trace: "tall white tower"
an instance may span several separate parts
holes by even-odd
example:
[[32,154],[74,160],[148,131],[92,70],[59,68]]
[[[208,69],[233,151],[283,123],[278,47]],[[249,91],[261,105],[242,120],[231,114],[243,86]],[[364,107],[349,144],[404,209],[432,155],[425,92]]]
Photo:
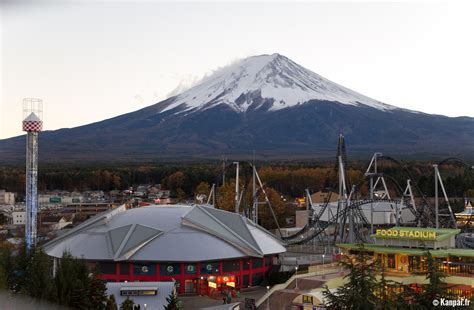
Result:
[[42,129],[42,100],[34,98],[25,98],[23,101],[23,131],[27,132],[26,155],[26,213],[25,242],[28,250],[36,245],[37,225],[38,200],[37,191],[38,157],[38,134]]

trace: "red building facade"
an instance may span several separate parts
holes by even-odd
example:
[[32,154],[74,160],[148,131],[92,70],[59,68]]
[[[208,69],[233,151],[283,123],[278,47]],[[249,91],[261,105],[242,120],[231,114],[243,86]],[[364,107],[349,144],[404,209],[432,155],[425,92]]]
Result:
[[231,260],[196,262],[116,262],[106,261],[98,262],[100,273],[99,277],[104,280],[111,282],[120,282],[127,281],[132,282],[139,281],[143,282],[150,281],[169,281],[173,280],[177,282],[178,291],[180,294],[193,293],[204,295],[210,295],[225,290],[238,290],[242,288],[261,285],[271,268],[273,263],[274,256],[266,256],[263,258],[247,258]]

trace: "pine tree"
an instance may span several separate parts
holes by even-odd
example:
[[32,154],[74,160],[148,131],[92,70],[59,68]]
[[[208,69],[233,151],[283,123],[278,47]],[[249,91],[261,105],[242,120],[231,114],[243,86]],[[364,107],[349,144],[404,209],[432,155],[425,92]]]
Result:
[[75,259],[68,253],[64,253],[60,261],[55,279],[54,280],[54,293],[53,301],[63,305],[80,309],[90,309],[89,297],[91,280],[89,276],[89,271],[87,265],[83,260]]
[[52,282],[51,261],[49,257],[45,254],[41,248],[32,248],[28,256],[29,259],[26,267],[25,274],[25,279],[27,279],[22,287],[22,291],[27,294],[34,298],[41,299],[46,299],[50,298],[52,291]]
[[108,310],[117,310],[117,304],[114,296],[113,294],[109,296],[107,300],[105,309]]
[[57,269],[56,275],[54,281],[54,296],[53,300],[62,305],[70,305],[71,296],[72,288],[73,290],[72,284],[74,280],[75,276],[74,272],[73,267],[74,260],[70,254],[65,252],[59,262]]
[[343,260],[341,263],[345,268],[349,270],[349,274],[344,277],[347,281],[347,283],[339,288],[333,294],[326,285],[323,294],[327,301],[326,305],[330,308],[337,309],[366,310],[376,309],[376,305],[378,304],[378,299],[375,293],[377,287],[376,272],[376,262],[372,260],[363,247],[364,246],[360,246],[354,261],[350,259]]
[[11,264],[12,272],[10,273],[9,280],[10,289],[14,292],[23,292],[25,289],[25,284],[27,281],[26,275],[26,271],[30,257],[29,256],[24,242],[20,247],[20,248],[16,257],[12,258]]
[[131,298],[130,300],[127,296],[127,299],[123,301],[123,302],[120,307],[121,310],[133,310],[134,302]]
[[11,277],[12,263],[11,254],[10,250],[7,248],[5,249],[1,249],[0,252],[0,290],[5,290],[10,288],[9,278]]
[[73,309],[77,309],[84,310],[91,309],[90,306],[90,302],[88,298],[88,288],[81,280],[77,279],[73,281],[72,288],[70,294],[70,301],[68,306],[72,307]]
[[430,309],[432,305],[433,300],[443,298],[448,298],[452,297],[448,290],[448,285],[444,281],[445,274],[437,269],[436,263],[429,250],[424,253],[424,257],[426,261],[426,270],[418,274],[424,275],[429,283],[422,285],[422,292],[418,294],[410,291],[412,299],[416,305]]
[[398,298],[399,294],[398,293],[403,290],[403,284],[390,280],[386,279],[386,269],[384,264],[379,260],[377,260],[377,268],[380,275],[380,278],[377,283],[375,289],[375,293],[378,300],[376,306],[376,310],[387,310],[404,308],[406,302],[402,299]]
[[177,295],[175,290],[173,290],[167,298],[166,296],[166,300],[168,303],[169,304],[165,306],[165,310],[178,310],[178,300]]
[[89,282],[89,291],[90,309],[97,310],[103,310],[105,307],[107,300],[108,302],[107,293],[106,295],[107,289],[105,283],[100,279],[96,277],[96,273],[94,273],[91,278]]

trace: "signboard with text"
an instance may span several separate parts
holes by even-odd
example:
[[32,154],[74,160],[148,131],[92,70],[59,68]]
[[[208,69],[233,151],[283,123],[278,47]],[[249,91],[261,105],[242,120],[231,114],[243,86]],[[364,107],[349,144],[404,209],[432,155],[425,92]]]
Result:
[[306,304],[313,304],[313,296],[307,295],[303,295],[303,303]]
[[208,282],[208,286],[212,288],[217,288],[217,284],[213,282]]
[[424,230],[414,229],[399,230],[393,229],[377,229],[375,236],[378,237],[396,238],[405,239],[417,239],[432,240],[436,240],[437,235],[435,231]]

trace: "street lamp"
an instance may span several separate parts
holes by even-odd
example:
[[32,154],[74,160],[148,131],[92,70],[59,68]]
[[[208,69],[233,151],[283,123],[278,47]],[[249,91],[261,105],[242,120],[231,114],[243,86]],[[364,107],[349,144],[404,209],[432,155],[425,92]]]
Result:
[[267,295],[268,295],[267,298],[267,309],[270,310],[270,304],[269,299],[270,301],[270,295],[268,293],[269,293],[270,286],[267,286]]
[[296,270],[295,277],[295,288],[298,289],[298,280],[297,276],[298,266],[296,266],[295,269]]
[[323,274],[323,278],[325,275],[325,271],[324,273],[325,270],[324,269],[325,265],[324,267],[325,260],[324,262],[325,254],[322,254],[322,264]]
[[145,310],[147,309],[147,304],[145,302],[144,307]]

